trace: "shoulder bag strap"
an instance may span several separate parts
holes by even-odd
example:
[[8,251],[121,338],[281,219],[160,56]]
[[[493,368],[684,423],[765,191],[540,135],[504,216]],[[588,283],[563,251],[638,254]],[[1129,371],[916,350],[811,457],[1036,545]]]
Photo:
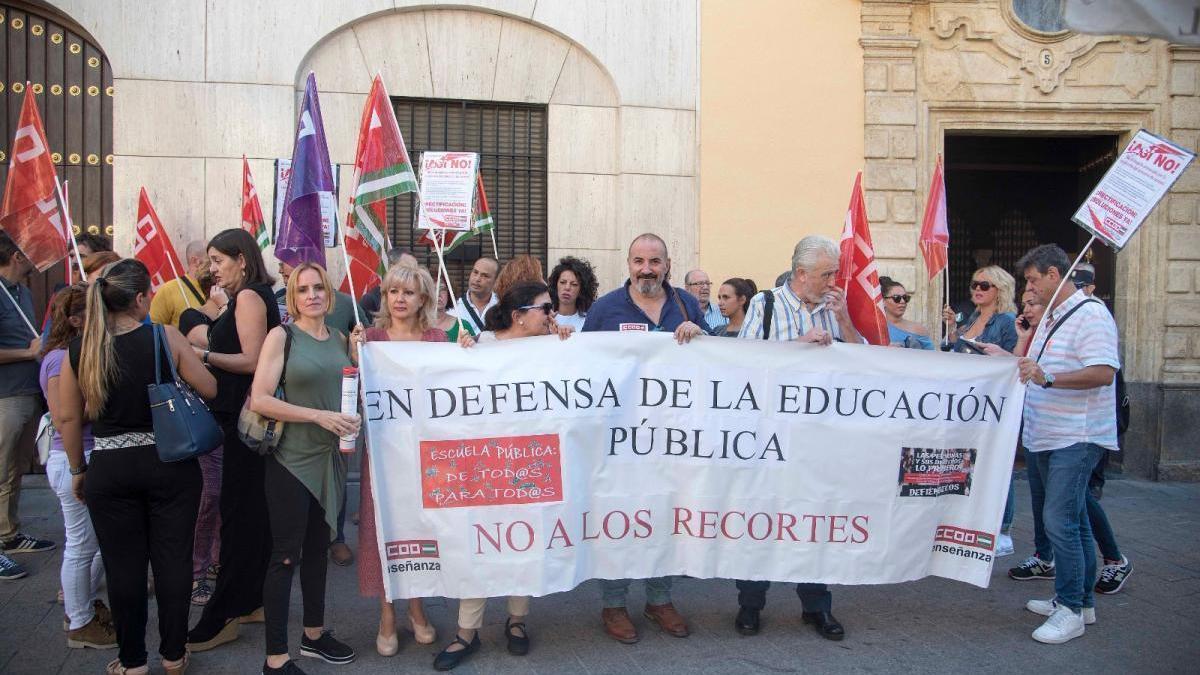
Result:
[[686,306],[679,294],[678,289],[672,287],[671,291],[673,295],[674,300],[678,307],[683,317],[685,322],[689,322],[690,318],[687,311]]
[[186,275],[178,277],[179,279],[187,288],[192,294],[196,298],[203,304],[207,301],[203,294],[193,285]]
[[484,323],[477,313],[468,299],[468,295],[464,294],[461,298],[464,307],[469,314],[476,326],[482,331],[484,328]]
[[280,324],[284,330],[286,335],[285,339],[283,367],[277,389],[282,390],[286,380],[286,374],[290,351],[293,341],[293,333],[290,325],[286,324]]
[[160,353],[165,354],[166,360],[171,376],[173,382],[179,382],[180,380],[177,371],[175,361],[171,352],[169,343],[165,336],[165,330],[161,324],[152,324],[155,346],[155,380],[156,384],[161,384],[161,370]]
[[763,330],[763,340],[769,339],[773,318],[774,302],[774,292],[770,289],[763,291],[764,301],[763,318],[762,322]]
[[1052,336],[1066,321],[1074,312],[1082,307],[1086,304],[1099,301],[1093,298],[1088,298],[1072,308],[1061,317],[1050,330],[1046,338],[1035,362],[1040,360],[1046,349]]

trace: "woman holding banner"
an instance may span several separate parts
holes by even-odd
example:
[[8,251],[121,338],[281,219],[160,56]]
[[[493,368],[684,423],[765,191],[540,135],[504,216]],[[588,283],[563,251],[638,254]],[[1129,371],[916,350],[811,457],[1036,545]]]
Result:
[[[345,336],[339,329],[326,326],[325,319],[337,301],[325,269],[314,263],[301,263],[289,276],[285,297],[287,311],[295,324],[277,327],[267,334],[250,393],[249,406],[255,413],[287,423],[275,453],[266,456],[265,490],[273,549],[262,592],[266,629],[266,659],[262,673],[290,673],[287,632],[293,570],[299,565],[304,608],[301,653],[334,664],[351,663],[356,653],[324,629],[325,592],[328,557],[324,554],[337,527],[337,518],[345,487],[346,461],[338,446],[340,437],[357,433],[359,417],[341,413],[342,369],[351,365]],[[274,395],[283,380],[284,398]]]
[[227,229],[214,236],[207,248],[215,284],[221,287],[230,301],[209,329],[209,348],[193,347],[216,378],[219,391],[208,403],[223,432],[222,485],[220,499],[221,533],[219,571],[212,596],[205,606],[200,619],[187,636],[190,651],[204,651],[236,639],[240,622],[262,622],[262,590],[271,549],[264,484],[265,458],[248,448],[238,437],[237,418],[248,394],[266,334],[281,323],[272,288],[274,280],[267,272],[258,244],[250,233],[240,229]]
[[[570,326],[557,327],[553,320],[554,311],[548,287],[542,283],[523,283],[509,289],[485,315],[486,330],[476,338],[460,336],[459,345],[467,349],[479,342],[491,342],[528,337],[548,335],[555,331],[565,340],[575,329]],[[453,641],[434,658],[434,669],[441,671],[452,670],[480,647],[478,631],[481,626],[487,598],[464,598],[460,600],[458,619],[459,628]],[[528,654],[530,643],[524,619],[529,613],[530,596],[509,596],[507,606],[509,616],[504,627],[509,653],[520,656]]]
[[[408,341],[447,342],[446,332],[434,326],[436,315],[434,300],[436,292],[432,277],[424,268],[396,265],[389,270],[381,284],[381,307],[375,319],[375,325],[353,339],[353,360],[358,363],[358,346],[365,341]],[[369,459],[364,453],[360,483],[361,497],[359,531],[359,592],[366,597],[379,597],[381,613],[376,643],[377,650],[381,656],[394,656],[399,649],[394,606],[387,600],[383,587],[383,573],[379,551]],[[422,598],[413,598],[408,601],[408,621],[417,643],[432,644],[436,639],[436,632],[425,616]]]

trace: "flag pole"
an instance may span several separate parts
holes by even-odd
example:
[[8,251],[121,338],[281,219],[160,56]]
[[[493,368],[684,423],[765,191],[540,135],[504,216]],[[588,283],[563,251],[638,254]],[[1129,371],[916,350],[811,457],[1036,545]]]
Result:
[[[341,242],[341,249],[342,255],[346,269],[346,276],[352,300],[352,305],[355,321],[355,325],[361,325],[361,320],[358,309],[358,301],[352,276],[352,272],[351,265],[346,248],[345,227],[349,224],[352,211],[354,204],[352,195],[349,201],[349,205],[343,227],[339,227],[339,234]],[[354,191],[357,192],[357,184]]]
[[[431,230],[431,239],[434,243],[434,247],[438,258],[439,266],[445,276],[449,293],[453,299],[454,293],[453,288],[448,275],[444,260],[444,238],[445,228],[437,228],[435,232]],[[463,326],[463,322],[462,317],[456,314],[459,335],[462,336]],[[469,302],[465,295],[464,301]]]
[[0,287],[26,325],[36,338],[40,337],[40,333],[36,330],[30,320],[18,304],[12,294],[8,291],[6,283],[0,282]]
[[74,257],[81,275],[81,281],[86,281],[86,275],[75,239],[73,226],[69,212],[69,205],[64,196],[64,187],[55,173],[55,183],[57,195],[62,208],[65,222],[65,234],[71,245],[74,253]]
[[[1063,275],[1058,286],[1048,302],[1045,311],[1047,315],[1050,311],[1050,306],[1058,296],[1064,286],[1070,278],[1074,270],[1097,239],[1096,234],[1092,235],[1070,267]],[[1043,327],[1047,324],[1046,315],[1043,315],[1043,320],[1041,320],[1036,328],[1033,336],[1029,343],[1031,347],[1035,344],[1038,338],[1043,331]],[[1035,358],[1035,362],[1040,359],[1040,355]]]
[[497,243],[494,233],[494,224],[493,227],[489,229],[489,233],[493,247],[493,252],[498,264],[499,262],[499,257]]

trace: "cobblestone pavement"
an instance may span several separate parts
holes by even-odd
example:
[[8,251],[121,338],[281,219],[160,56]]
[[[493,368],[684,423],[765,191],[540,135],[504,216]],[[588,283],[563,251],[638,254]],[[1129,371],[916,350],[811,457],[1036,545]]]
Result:
[[[759,636],[742,638],[732,628],[737,596],[731,581],[684,579],[676,583],[675,604],[690,621],[693,633],[687,640],[667,637],[634,613],[644,639],[628,647],[604,637],[599,620],[599,588],[591,581],[572,591],[534,600],[530,624],[534,648],[526,658],[511,657],[503,648],[504,603],[492,601],[482,631],[483,649],[457,670],[461,673],[636,673],[937,672],[1085,672],[1089,673],[1200,672],[1200,485],[1151,483],[1129,479],[1109,481],[1103,499],[1123,551],[1134,563],[1134,572],[1121,594],[1097,597],[1098,622],[1082,637],[1062,646],[1041,645],[1028,637],[1040,618],[1022,609],[1026,599],[1053,595],[1050,581],[1011,582],[1004,572],[1032,550],[1027,483],[1017,480],[1018,508],[1014,534],[1018,554],[998,561],[989,590],[937,578],[895,585],[834,588],[834,614],[847,626],[848,639],[837,643],[824,640],[800,621],[800,607],[789,585],[773,585]],[[61,552],[19,556],[30,573],[25,579],[0,584],[0,673],[100,673],[116,651],[68,650],[61,627],[62,609],[55,601]],[[437,598],[428,601],[430,617],[440,633],[437,646],[419,646],[408,636],[397,656],[383,659],[374,651],[377,605],[357,594],[356,568],[330,566],[327,623],[360,654],[357,663],[338,667],[307,658],[300,664],[310,673],[430,672],[433,657],[453,629],[455,602]],[[193,657],[191,673],[258,673],[263,660],[263,626],[250,624],[235,643]],[[62,525],[55,496],[39,477],[28,477],[22,497],[23,530],[61,542]],[[295,581],[292,617],[293,655],[299,651],[299,581]],[[154,672],[158,672],[154,605],[151,601],[148,643]],[[638,584],[633,585],[631,606],[643,600]]]

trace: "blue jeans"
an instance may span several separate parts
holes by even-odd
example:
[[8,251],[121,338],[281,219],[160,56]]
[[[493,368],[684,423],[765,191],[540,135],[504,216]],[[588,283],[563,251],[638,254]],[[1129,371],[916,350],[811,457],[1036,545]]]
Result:
[[1043,516],[1045,530],[1054,552],[1056,565],[1055,592],[1059,603],[1077,612],[1083,607],[1094,607],[1093,582],[1096,576],[1097,562],[1094,541],[1087,515],[1086,501],[1088,477],[1104,451],[1100,446],[1090,443],[1078,443],[1061,449],[1032,453],[1044,483],[1045,493]]
[[[601,579],[603,609],[626,607],[628,590],[632,580],[628,579]],[[670,591],[672,586],[672,577],[657,577],[644,579],[645,586],[646,604],[651,605],[661,605],[671,603]]]
[[1045,490],[1041,475],[1035,457],[1036,453],[1032,453],[1022,447],[1022,451],[1024,454],[1030,493],[1034,528],[1035,556],[1044,561],[1049,562],[1054,561],[1054,554],[1045,530],[1043,518],[1043,511],[1045,500]]
[[1088,489],[1086,499],[1086,508],[1089,524],[1101,554],[1106,560],[1122,561],[1122,555],[1116,541],[1115,536],[1104,509],[1089,489]]
[[1001,526],[1001,534],[1009,534],[1014,519],[1015,511],[1015,485],[1010,471],[1008,490]]

